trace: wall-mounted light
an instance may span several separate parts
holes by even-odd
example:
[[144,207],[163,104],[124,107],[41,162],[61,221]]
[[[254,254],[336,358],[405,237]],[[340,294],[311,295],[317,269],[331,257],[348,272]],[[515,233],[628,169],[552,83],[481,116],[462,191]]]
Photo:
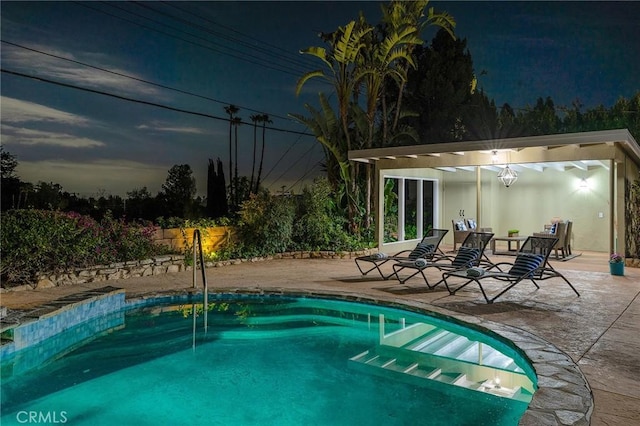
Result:
[[579,184],[579,188],[582,190],[587,190],[589,189],[589,185],[586,178],[582,178]]

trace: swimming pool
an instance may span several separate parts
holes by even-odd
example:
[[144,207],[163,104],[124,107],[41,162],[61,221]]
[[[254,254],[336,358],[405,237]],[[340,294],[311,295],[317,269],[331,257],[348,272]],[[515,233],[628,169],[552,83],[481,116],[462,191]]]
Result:
[[[35,368],[24,371],[19,363],[40,353],[47,353],[48,340],[18,353],[2,365],[2,425],[21,424],[32,415],[45,416],[60,423],[101,425],[124,424],[165,424],[169,423],[263,425],[399,425],[420,423],[434,425],[515,425],[524,413],[537,384],[532,368],[510,344],[452,321],[401,310],[372,305],[316,298],[219,296],[211,302],[206,333],[202,326],[202,314],[194,320],[192,313],[203,307],[186,300],[168,303],[156,300],[150,305],[114,314],[123,316],[109,330],[83,341]],[[65,331],[72,334],[86,325]]]

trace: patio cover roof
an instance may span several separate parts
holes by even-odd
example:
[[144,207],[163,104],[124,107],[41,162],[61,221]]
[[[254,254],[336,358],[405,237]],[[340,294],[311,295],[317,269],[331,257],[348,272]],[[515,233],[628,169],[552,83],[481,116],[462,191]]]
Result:
[[349,151],[348,160],[369,163],[380,162],[392,167],[419,167],[450,168],[450,171],[471,166],[484,166],[488,168],[504,163],[519,164],[540,170],[545,167],[581,167],[597,166],[608,167],[608,163],[602,160],[623,160],[616,157],[616,147],[625,152],[635,163],[640,165],[640,147],[627,129],[611,130],[512,138],[416,145],[356,150]]

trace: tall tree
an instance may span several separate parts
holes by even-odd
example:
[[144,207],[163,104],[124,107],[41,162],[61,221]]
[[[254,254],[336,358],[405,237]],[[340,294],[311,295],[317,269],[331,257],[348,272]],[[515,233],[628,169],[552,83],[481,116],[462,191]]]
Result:
[[255,114],[250,116],[250,119],[253,123],[253,146],[252,165],[251,169],[250,188],[251,192],[253,192],[254,184],[255,170],[256,160],[257,138],[257,123],[261,120],[262,114]]
[[[362,77],[366,98],[366,116],[370,127],[364,143],[364,148],[371,148],[374,143],[375,126],[377,122],[382,122],[381,141],[382,146],[386,145],[387,140],[387,119],[386,104],[383,105],[383,113],[381,117],[377,117],[383,94],[385,80],[395,82],[399,87],[396,108],[392,130],[396,130],[399,117],[402,95],[402,90],[406,81],[408,67],[415,68],[415,64],[411,53],[415,46],[421,45],[423,41],[420,36],[420,32],[426,24],[440,25],[453,36],[453,27],[455,23],[447,13],[437,14],[431,8],[425,20],[424,10],[429,0],[420,0],[410,2],[393,1],[382,7],[383,15],[383,21],[378,30],[367,35],[367,48],[362,51],[360,66],[365,70]],[[372,169],[371,165],[365,165],[366,174],[365,207],[365,226],[369,227],[371,222],[372,194],[373,183],[371,177]]]
[[4,147],[0,146],[0,157],[1,161],[0,170],[0,187],[1,195],[0,208],[3,210],[7,210],[13,208],[19,208],[21,192],[20,190],[21,184],[20,180],[14,171],[18,167],[18,162],[15,156],[4,150]]
[[185,218],[189,218],[193,210],[193,198],[196,193],[196,181],[192,174],[192,170],[187,163],[182,165],[175,165],[168,171],[168,175],[165,182],[162,186],[166,203],[167,213],[168,216],[176,216]]
[[239,111],[238,107],[232,104],[224,107],[225,112],[229,115],[229,174],[230,178],[229,191],[229,196],[233,201],[233,178],[232,180],[233,172],[232,149],[233,140],[232,137],[234,123],[234,119]]
[[[415,37],[421,38],[421,33],[427,26],[436,26],[448,33],[451,39],[455,39],[454,30],[456,24],[454,18],[446,12],[435,12],[434,8],[429,8],[426,17],[424,13],[430,0],[407,1],[391,1],[388,6],[382,6],[382,33],[413,35],[415,30]],[[413,63],[405,59],[399,61],[396,67],[396,73],[390,75],[399,87],[395,104],[392,126],[392,130],[397,130],[402,109],[402,101],[407,80],[407,74],[410,68],[416,68]],[[383,144],[387,142],[387,121],[388,117],[385,104],[383,107]],[[406,46],[406,53],[411,57],[415,48],[419,43],[408,42]]]
[[310,47],[300,52],[311,55],[322,61],[327,71],[321,69],[308,72],[299,79],[296,88],[297,96],[306,82],[313,78],[318,77],[326,80],[331,84],[336,95],[340,133],[332,135],[336,140],[326,144],[339,149],[340,153],[336,158],[341,167],[341,177],[344,182],[348,209],[349,223],[352,232],[356,233],[358,229],[356,218],[359,201],[358,201],[356,176],[353,169],[348,162],[342,164],[342,159],[346,157],[347,152],[352,149],[351,138],[349,130],[350,125],[349,112],[350,105],[362,79],[364,71],[358,64],[361,51],[366,48],[366,36],[373,31],[372,27],[361,20],[360,22],[352,21],[343,27],[339,27],[334,33],[321,35],[328,47]]
[[223,217],[228,215],[229,211],[227,195],[226,188],[226,181],[224,173],[224,169],[223,164],[220,158],[218,156],[217,161],[216,188],[216,200],[218,217]]
[[[337,112],[340,125],[340,133],[335,135],[336,141],[330,144],[323,144],[333,156],[334,146],[344,153],[334,158],[340,166],[341,179],[344,179],[350,226],[352,231],[357,230],[356,215],[359,210],[360,199],[358,181],[358,168],[347,163],[347,177],[343,177],[342,160],[350,149],[373,146],[377,106],[380,101],[382,89],[385,79],[389,78],[401,82],[405,75],[399,70],[413,63],[408,46],[420,44],[419,33],[424,11],[428,1],[420,0],[416,6],[411,2],[392,1],[386,11],[391,23],[382,31],[377,31],[361,16],[359,20],[353,21],[329,34],[320,34],[327,47],[310,47],[301,51],[318,59],[324,64],[323,68],[306,73],[298,81],[296,91],[297,95],[306,82],[315,77],[323,78],[330,83],[336,96]],[[363,138],[353,140],[353,133],[360,133],[355,122],[356,117],[348,114],[357,110],[351,106],[360,103],[359,97],[364,88],[366,114],[370,127]],[[436,14],[431,8],[427,17],[427,22],[437,23],[450,28],[454,20],[447,15]],[[366,184],[367,200],[365,210],[365,225],[368,225],[370,215],[371,183]],[[312,116],[311,121],[319,122]],[[327,110],[322,105],[322,111]],[[321,136],[326,137],[326,132]]]
[[466,39],[453,39],[446,30],[440,28],[429,46],[420,46],[415,49],[417,69],[409,69],[404,94],[404,102],[409,110],[415,111],[417,115],[406,118],[405,122],[417,130],[421,143],[447,142],[460,139],[460,132],[456,130],[464,120],[465,109],[470,108],[475,81],[471,56],[466,47]]
[[530,135],[537,135],[554,134],[559,132],[561,122],[557,115],[555,105],[551,97],[547,97],[544,101],[541,97],[537,99],[536,104],[533,108],[529,107],[528,106],[522,116],[522,121],[524,126],[528,131]]
[[234,198],[233,196],[234,204],[234,210],[237,210],[239,207],[239,193],[237,185],[238,185],[238,165],[239,161],[238,154],[238,129],[241,124],[242,126],[242,118],[238,117],[233,117],[233,124],[235,132],[235,166],[234,177],[232,178],[234,191],[233,190]]
[[255,187],[255,193],[258,193],[260,186],[261,179],[263,167],[263,163],[265,151],[265,145],[266,123],[273,123],[270,119],[268,114],[261,114],[260,120],[262,123],[262,142],[260,160],[258,172]]
[[215,164],[213,160],[209,158],[208,162],[207,173],[207,193],[206,206],[205,211],[207,216],[212,218],[217,217],[218,213],[218,207],[216,203],[217,179],[217,174],[215,168]]

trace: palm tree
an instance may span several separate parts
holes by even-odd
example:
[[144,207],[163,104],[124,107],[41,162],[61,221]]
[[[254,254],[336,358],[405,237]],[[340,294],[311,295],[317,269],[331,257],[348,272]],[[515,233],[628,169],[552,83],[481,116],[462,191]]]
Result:
[[255,192],[257,193],[259,189],[263,167],[263,163],[265,150],[265,139],[266,123],[273,123],[270,119],[268,114],[261,114],[260,120],[262,123],[262,142],[260,162],[258,172],[255,188]]
[[[296,89],[297,96],[306,82],[315,77],[323,78],[332,85],[337,96],[338,116],[341,124],[339,133],[334,133],[330,135],[335,141],[327,141],[327,145],[321,141],[325,146],[330,145],[334,148],[338,148],[342,153],[336,156],[345,185],[346,196],[348,203],[349,222],[352,230],[356,230],[355,216],[358,206],[355,169],[350,167],[349,162],[342,163],[341,160],[351,148],[349,109],[354,95],[362,78],[362,69],[358,67],[359,55],[366,46],[365,39],[368,34],[373,31],[372,27],[362,20],[357,23],[351,20],[345,27],[339,27],[336,32],[322,36],[329,46],[329,50],[321,47],[310,47],[301,51],[301,53],[309,54],[319,59],[325,64],[328,71],[318,70],[311,71],[302,76],[298,81]],[[326,100],[326,96],[323,102],[321,94],[321,104]],[[345,141],[343,147],[341,141]]]
[[[343,131],[340,121],[330,104],[326,96],[321,92],[319,97],[321,109],[317,110],[308,104],[305,104],[305,108],[311,113],[311,117],[307,117],[297,114],[289,114],[295,119],[309,128],[314,134],[323,147],[327,158],[327,169],[330,173],[333,169],[332,165],[337,165],[339,176],[336,180],[332,176],[328,176],[330,181],[341,183],[340,187],[334,189],[339,194],[344,194],[338,198],[346,198],[347,211],[349,218],[349,225],[352,232],[357,232],[358,228],[355,217],[358,206],[355,192],[349,189],[353,181],[351,174],[352,169],[347,156],[348,150],[345,149],[346,142],[342,137]],[[359,108],[354,104],[350,104],[350,108]]]
[[344,27],[339,27],[337,31],[326,36],[325,40],[329,43],[329,50],[321,47],[310,47],[300,52],[304,54],[309,54],[321,60],[331,73],[327,74],[321,70],[309,71],[297,81],[296,94],[297,96],[306,82],[312,78],[317,77],[323,78],[332,84],[337,95],[338,111],[342,126],[343,136],[346,141],[347,149],[351,149],[351,143],[348,128],[349,130],[348,110],[351,99],[361,79],[360,70],[357,66],[358,57],[362,49],[366,48],[365,37],[374,29],[362,20],[357,25],[355,20],[350,22]]
[[[321,69],[308,72],[297,81],[296,94],[300,92],[305,83],[315,77],[323,78],[332,85],[336,95],[340,132],[330,135],[335,139],[329,152],[333,154],[332,148],[338,148],[344,155],[335,156],[343,174],[342,167],[346,167],[345,188],[349,202],[355,204],[349,206],[350,222],[354,220],[358,205],[357,186],[358,167],[341,163],[351,149],[373,146],[377,121],[382,123],[382,144],[386,141],[388,118],[383,93],[385,83],[391,78],[400,86],[400,93],[397,101],[393,128],[397,129],[397,122],[400,116],[400,100],[409,65],[415,67],[411,52],[413,46],[421,44],[420,32],[426,23],[442,26],[452,33],[455,22],[447,13],[436,14],[431,7],[424,23],[424,10],[429,0],[418,0],[414,2],[392,1],[383,11],[384,17],[383,26],[377,31],[361,16],[359,20],[350,22],[333,33],[320,35],[329,48],[311,47],[300,51],[320,59],[324,63],[326,71]],[[359,104],[358,96],[363,88],[365,93],[367,132],[362,133],[357,123],[353,105]],[[371,200],[371,167],[366,169],[366,225],[370,224]],[[353,132],[361,136],[356,147],[352,142]],[[383,107],[381,120],[377,120],[378,108],[382,99]]]
[[[382,7],[382,11],[383,31],[392,34],[401,34],[408,29],[415,32],[415,36],[419,37],[422,31],[426,26],[433,25],[443,28],[455,39],[455,36],[453,31],[456,25],[454,18],[446,12],[436,13],[433,7],[429,8],[425,19],[424,12],[430,0],[418,0],[409,2],[399,1],[393,1],[388,5]],[[395,113],[392,128],[393,130],[397,129],[401,111],[402,97],[407,78],[407,74],[409,66],[416,66],[408,61],[400,61],[393,77],[400,77],[394,80],[399,87],[398,94],[395,106]],[[386,142],[387,130],[387,116],[386,111],[383,111],[383,143]],[[410,57],[413,52],[413,47],[417,44],[411,43],[407,45],[407,52]],[[383,110],[387,107],[383,103]]]
[[[420,38],[416,26],[407,25],[403,27],[395,28],[379,35],[384,37],[380,40],[377,33],[369,34],[368,46],[360,57],[360,67],[365,70],[362,74],[364,88],[366,96],[366,119],[368,123],[368,131],[364,140],[364,147],[369,149],[373,146],[377,113],[379,104],[383,94],[384,81],[389,78],[399,81],[405,78],[399,68],[405,63],[415,67],[413,59],[410,53],[409,47],[423,42]],[[365,216],[364,220],[366,228],[370,226],[371,221],[372,187],[372,165],[365,165]],[[386,136],[383,131],[383,144]],[[385,123],[385,116],[381,121]]]
[[252,169],[249,188],[249,192],[253,192],[254,183],[254,175],[256,159],[257,132],[257,121],[261,121],[262,115],[260,114],[255,114],[250,116],[250,119],[253,123],[253,146]]
[[235,162],[234,179],[233,177],[234,185],[234,199],[235,209],[237,210],[239,206],[239,201],[238,182],[239,184],[238,175],[238,129],[242,122],[242,117],[233,117],[232,123],[235,128]]
[[232,104],[224,107],[225,112],[229,115],[229,175],[230,179],[229,188],[229,199],[233,201],[233,185],[232,170],[233,165],[232,156],[232,137],[233,123],[235,115],[239,112],[239,108]]

